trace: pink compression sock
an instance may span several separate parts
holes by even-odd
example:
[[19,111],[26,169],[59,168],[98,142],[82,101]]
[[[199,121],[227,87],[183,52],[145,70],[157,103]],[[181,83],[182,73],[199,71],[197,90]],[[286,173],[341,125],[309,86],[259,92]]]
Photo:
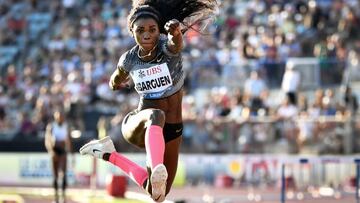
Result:
[[151,169],[152,169],[159,164],[163,163],[165,148],[165,143],[163,135],[163,128],[159,126],[154,125],[150,125],[147,129],[145,133],[145,145],[147,156],[147,160],[151,165]]
[[148,178],[148,174],[146,170],[142,167],[128,159],[124,156],[116,152],[112,152],[109,158],[109,162],[117,166],[121,169],[137,184],[141,187],[143,186],[144,181]]

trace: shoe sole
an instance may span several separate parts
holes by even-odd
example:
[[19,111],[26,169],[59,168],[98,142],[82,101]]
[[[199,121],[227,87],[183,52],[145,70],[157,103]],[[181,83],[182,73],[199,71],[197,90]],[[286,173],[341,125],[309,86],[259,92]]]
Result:
[[166,187],[166,183],[168,175],[166,168],[163,164],[158,164],[160,165],[156,166],[152,172],[152,174],[150,179],[152,188],[152,199],[157,202],[163,202],[165,199]]

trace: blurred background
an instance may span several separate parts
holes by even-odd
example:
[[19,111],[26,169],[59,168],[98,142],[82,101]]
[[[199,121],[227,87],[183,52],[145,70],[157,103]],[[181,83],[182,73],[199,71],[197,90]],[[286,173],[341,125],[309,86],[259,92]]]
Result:
[[[175,191],[170,194],[170,199],[192,202],[236,202],[243,201],[282,202],[281,185],[295,193],[287,194],[286,199],[293,201],[305,201],[308,197],[312,203],[325,198],[327,202],[338,201],[342,198],[353,197],[345,202],[359,201],[356,197],[359,171],[356,157],[360,150],[360,121],[359,117],[360,77],[360,0],[221,0],[219,15],[203,31],[202,24],[187,32],[184,38],[183,66],[187,76],[183,104],[184,129],[180,163]],[[121,122],[126,113],[136,108],[139,98],[133,88],[113,92],[108,86],[109,75],[114,71],[120,55],[135,44],[128,32],[126,18],[131,7],[131,0],[0,0],[0,173],[0,193],[9,196],[19,194],[24,202],[49,202],[49,193],[30,190],[29,194],[23,195],[18,187],[37,188],[51,188],[51,165],[44,146],[45,127],[52,119],[53,111],[58,108],[65,108],[67,121],[71,124],[71,132],[75,153],[69,161],[69,178],[70,188],[91,189],[92,193],[103,190],[110,185],[104,178],[122,176],[117,170],[106,164],[96,163],[88,157],[80,157],[77,153],[79,147],[90,140],[108,135],[112,137],[118,151],[132,157],[140,163],[144,163],[143,151],[129,145],[122,137],[120,129]],[[179,198],[188,187],[200,190],[192,199]],[[90,202],[95,200],[77,198],[74,202]],[[332,193],[321,193],[321,187],[331,189]],[[132,183],[128,182],[123,186],[135,190]],[[28,201],[29,195],[41,198]],[[213,188],[223,188],[215,192],[211,192]]]

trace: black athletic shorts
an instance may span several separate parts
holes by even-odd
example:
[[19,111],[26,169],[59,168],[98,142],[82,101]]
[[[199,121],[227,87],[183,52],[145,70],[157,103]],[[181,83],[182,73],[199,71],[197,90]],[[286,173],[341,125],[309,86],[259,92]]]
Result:
[[62,155],[66,154],[66,152],[64,148],[63,147],[55,146],[54,145],[53,149],[56,155]]
[[163,132],[164,138],[166,143],[171,141],[182,135],[183,129],[183,123],[165,123],[163,130]]

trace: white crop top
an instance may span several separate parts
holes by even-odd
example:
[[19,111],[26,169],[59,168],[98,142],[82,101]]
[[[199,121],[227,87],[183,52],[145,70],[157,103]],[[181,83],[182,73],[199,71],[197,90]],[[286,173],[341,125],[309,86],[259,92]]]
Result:
[[54,122],[52,124],[52,132],[51,130],[54,139],[56,140],[54,141],[65,141],[67,137],[68,131],[68,127],[66,123],[64,123],[60,126],[58,123]]

